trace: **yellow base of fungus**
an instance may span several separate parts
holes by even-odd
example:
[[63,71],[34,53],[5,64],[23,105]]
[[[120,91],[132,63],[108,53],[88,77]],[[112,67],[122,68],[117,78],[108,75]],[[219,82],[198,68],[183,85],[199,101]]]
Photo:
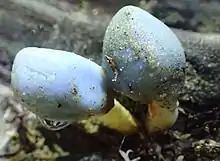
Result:
[[135,119],[129,111],[115,99],[114,102],[114,107],[107,113],[103,115],[95,116],[91,116],[90,118],[83,120],[80,121],[80,124],[82,124],[86,132],[90,133],[91,134],[98,132],[100,125],[102,125],[111,129],[113,129],[123,134],[128,135],[137,132],[137,123]]
[[[99,130],[100,125],[104,126],[108,128],[113,129],[125,135],[129,135],[138,132],[138,127],[137,122],[130,112],[122,105],[115,99],[114,102],[114,106],[107,114],[96,116],[92,116],[87,119],[81,120],[80,123],[83,127],[87,133],[94,134],[92,133],[97,133]],[[170,108],[168,108],[166,104],[164,102],[154,101],[150,104],[148,104],[148,108],[147,115],[145,123],[147,129],[149,133],[153,133],[159,131],[169,128],[176,122],[178,115],[178,106],[175,101],[169,104]]]
[[178,104],[178,102],[172,105],[171,104],[172,109],[167,109],[169,108],[165,107],[166,105],[160,103],[155,101],[152,102],[152,103],[148,105],[148,108],[146,122],[145,121],[146,129],[147,127],[149,133],[151,133],[164,130],[165,129],[170,128],[176,121],[178,117],[178,109],[176,104]]

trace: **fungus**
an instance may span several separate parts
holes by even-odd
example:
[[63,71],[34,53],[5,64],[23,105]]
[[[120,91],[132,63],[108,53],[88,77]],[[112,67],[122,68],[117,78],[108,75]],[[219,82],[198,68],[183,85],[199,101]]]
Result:
[[21,99],[26,108],[38,116],[43,119],[61,121],[74,121],[92,114],[98,114],[106,112],[108,104],[113,104],[113,99],[107,94],[106,77],[101,67],[88,59],[73,53],[65,51],[42,48],[31,47],[27,47],[18,52],[13,63],[11,78],[11,83],[16,95]]
[[[130,131],[133,128],[133,132],[136,126],[136,122],[129,112],[118,102],[113,100],[112,92],[108,88],[105,74],[100,66],[90,60],[76,54],[65,51],[42,48],[31,47],[27,47],[18,52],[13,63],[11,78],[11,82],[15,95],[22,100],[21,103],[30,111],[34,113],[45,127],[51,130],[59,130],[64,128],[74,122],[79,122],[89,124],[90,121],[97,119],[99,123],[122,132]],[[85,130],[89,132],[88,126],[85,126]],[[91,123],[90,130],[94,127]]]
[[[122,93],[123,96],[128,97],[135,101],[137,101],[148,106],[148,110],[146,122],[149,131],[156,130],[159,128],[166,127],[173,124],[176,120],[178,114],[177,107],[177,92],[183,87],[185,76],[184,70],[185,66],[185,56],[183,47],[175,34],[165,24],[143,9],[130,5],[122,8],[116,13],[110,22],[106,30],[103,42],[103,56],[102,67],[106,74],[109,86],[116,91]],[[112,68],[112,63],[109,63],[109,59],[105,58],[111,58],[111,62],[114,62],[114,68]],[[115,73],[117,73],[117,79],[115,79]]]

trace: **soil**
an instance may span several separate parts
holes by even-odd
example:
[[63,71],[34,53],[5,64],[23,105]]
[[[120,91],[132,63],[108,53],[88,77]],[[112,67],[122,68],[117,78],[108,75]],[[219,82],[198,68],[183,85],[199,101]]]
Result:
[[[16,52],[26,46],[32,46],[47,47],[72,51],[91,58],[98,63],[100,63],[99,57],[101,52],[104,29],[96,27],[100,24],[96,20],[105,22],[108,17],[113,15],[118,9],[127,4],[131,4],[139,6],[149,11],[169,26],[184,29],[200,32],[220,32],[220,3],[216,0],[153,0],[140,1],[138,0],[121,1],[111,0],[99,0],[95,1],[79,0],[75,1],[67,0],[39,0],[38,2],[56,8],[57,10],[42,10],[40,17],[37,6],[31,7],[30,3],[34,5],[37,1],[17,0],[1,0],[0,6],[0,82],[9,87],[11,65]],[[1,156],[1,158],[6,158],[11,161],[57,160],[74,161],[118,161],[122,160],[129,161],[135,161],[131,159],[139,157],[143,160],[148,161],[205,161],[220,160],[220,128],[219,124],[220,108],[217,106],[210,107],[202,111],[191,111],[189,107],[195,106],[187,102],[180,102],[185,112],[181,114],[176,124],[169,130],[142,138],[139,134],[125,137],[117,132],[103,127],[97,134],[91,135],[87,134],[76,124],[59,131],[51,131],[46,129],[38,124],[34,125],[25,123],[19,126],[17,135],[14,135],[9,143],[7,153]],[[78,23],[70,24],[68,20],[64,21],[56,20],[65,12],[71,12],[73,11],[78,14],[82,13],[90,18],[86,23]],[[130,160],[126,160],[122,157],[120,149],[125,152],[129,150],[134,151],[130,155]],[[74,22],[78,22],[77,17],[74,17]],[[194,109],[199,109],[199,106]]]

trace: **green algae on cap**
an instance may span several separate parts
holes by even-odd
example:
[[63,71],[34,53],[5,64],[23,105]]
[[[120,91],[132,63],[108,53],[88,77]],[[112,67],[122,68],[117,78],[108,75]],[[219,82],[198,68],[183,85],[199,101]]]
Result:
[[21,99],[26,108],[42,119],[45,119],[57,121],[74,121],[92,114],[106,113],[105,109],[108,105],[108,102],[113,102],[108,95],[106,83],[106,77],[101,67],[97,64],[79,55],[65,51],[42,48],[28,47],[18,52],[13,63],[11,79],[11,83],[17,97]]
[[145,103],[160,93],[161,94],[168,91],[174,94],[182,87],[184,80],[185,56],[183,48],[180,42],[174,33],[162,22],[146,11],[134,6],[125,6],[115,14],[107,28],[103,42],[103,57],[102,66],[107,74],[108,82],[113,89],[120,92],[136,101],[140,101]]

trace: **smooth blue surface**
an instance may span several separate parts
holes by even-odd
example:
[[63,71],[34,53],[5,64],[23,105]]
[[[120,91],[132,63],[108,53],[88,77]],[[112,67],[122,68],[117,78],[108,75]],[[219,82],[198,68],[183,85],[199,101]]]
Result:
[[79,117],[93,113],[100,113],[103,107],[105,106],[107,98],[107,94],[104,74],[100,66],[88,59],[70,52],[41,48],[29,47],[23,49],[16,55],[12,70],[12,86],[16,93],[21,99],[29,110],[36,114],[40,117],[55,120],[73,120]]

